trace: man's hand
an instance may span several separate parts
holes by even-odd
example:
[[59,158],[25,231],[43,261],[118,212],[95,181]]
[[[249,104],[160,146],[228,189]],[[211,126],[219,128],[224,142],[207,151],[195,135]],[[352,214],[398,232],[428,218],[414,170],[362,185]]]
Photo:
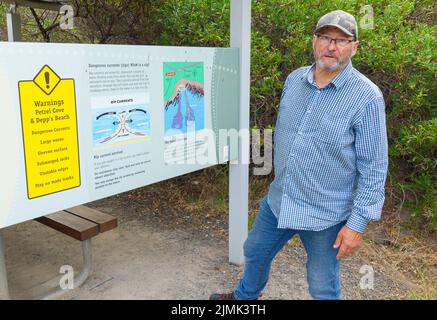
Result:
[[362,242],[362,235],[359,233],[345,226],[340,230],[337,236],[334,246],[335,249],[340,248],[336,258],[338,260],[346,257],[355,251],[361,246]]

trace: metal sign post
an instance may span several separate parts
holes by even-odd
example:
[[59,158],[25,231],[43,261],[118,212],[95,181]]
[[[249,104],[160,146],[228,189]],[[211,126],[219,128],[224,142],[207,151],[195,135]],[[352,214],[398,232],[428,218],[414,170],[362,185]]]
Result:
[[251,0],[231,0],[231,17],[230,22],[231,38],[230,42],[231,47],[236,47],[240,49],[240,130],[239,159],[238,163],[230,163],[229,190],[229,262],[237,264],[243,264],[244,260],[243,249],[243,245],[248,233],[248,206],[249,184],[249,122],[250,100],[250,47],[251,25]]
[[3,244],[1,232],[0,233],[0,300],[6,300],[10,299],[9,294],[7,278],[7,273],[5,259],[3,248]]
[[[11,5],[10,10],[7,14],[7,27],[8,41],[12,42],[21,40],[21,20],[19,15],[15,11],[15,5]],[[0,231],[0,300],[6,300],[10,299],[8,286],[6,265],[1,230]]]
[[67,4],[72,1],[70,0],[0,0],[3,2],[10,4],[14,6],[27,7],[38,9],[57,11],[59,12],[60,9],[63,4]]
[[21,41],[21,19],[19,14],[15,13],[15,6],[11,4],[10,10],[7,14],[7,27],[8,41],[13,42]]

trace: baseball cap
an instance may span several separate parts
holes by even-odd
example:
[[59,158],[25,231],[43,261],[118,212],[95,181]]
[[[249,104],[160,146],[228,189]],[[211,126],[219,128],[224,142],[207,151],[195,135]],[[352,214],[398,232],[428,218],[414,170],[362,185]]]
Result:
[[346,34],[355,38],[355,40],[358,40],[358,27],[354,16],[344,11],[340,10],[336,10],[326,14],[320,18],[317,24],[315,31],[316,32],[325,27],[331,26],[339,29]]

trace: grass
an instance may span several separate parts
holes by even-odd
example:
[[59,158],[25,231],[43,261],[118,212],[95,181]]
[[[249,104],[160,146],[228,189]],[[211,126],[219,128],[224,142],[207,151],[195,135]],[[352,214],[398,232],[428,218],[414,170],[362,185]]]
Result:
[[392,277],[404,282],[411,289],[406,294],[406,298],[413,299],[437,299],[437,243],[434,233],[424,229],[421,230],[417,228],[417,222],[410,218],[401,217],[399,210],[392,207],[390,210],[390,204],[384,209],[382,221],[370,224],[371,225],[366,233],[365,240],[361,254],[367,259],[375,261],[380,265],[385,266],[384,270]]

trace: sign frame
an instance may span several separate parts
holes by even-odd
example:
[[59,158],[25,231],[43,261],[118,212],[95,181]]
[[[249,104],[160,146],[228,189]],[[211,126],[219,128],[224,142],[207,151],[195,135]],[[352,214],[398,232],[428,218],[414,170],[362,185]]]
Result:
[[[240,93],[239,102],[240,108],[239,112],[240,132],[246,132],[248,137],[240,139],[237,161],[231,161],[229,165],[229,262],[241,266],[244,262],[243,244],[248,234],[248,212],[249,178],[249,134],[250,100],[250,72],[251,22],[251,0],[231,0],[230,21],[230,48],[239,48],[240,72]],[[7,14],[7,21],[8,41],[12,42],[17,41],[21,41],[21,21],[20,16],[16,11],[16,4],[36,8],[42,8],[50,10],[59,10],[59,3],[49,3],[46,1],[20,1],[22,2],[3,0],[3,2],[10,3],[10,10]],[[9,295],[2,238],[0,228],[0,299],[9,299]]]

